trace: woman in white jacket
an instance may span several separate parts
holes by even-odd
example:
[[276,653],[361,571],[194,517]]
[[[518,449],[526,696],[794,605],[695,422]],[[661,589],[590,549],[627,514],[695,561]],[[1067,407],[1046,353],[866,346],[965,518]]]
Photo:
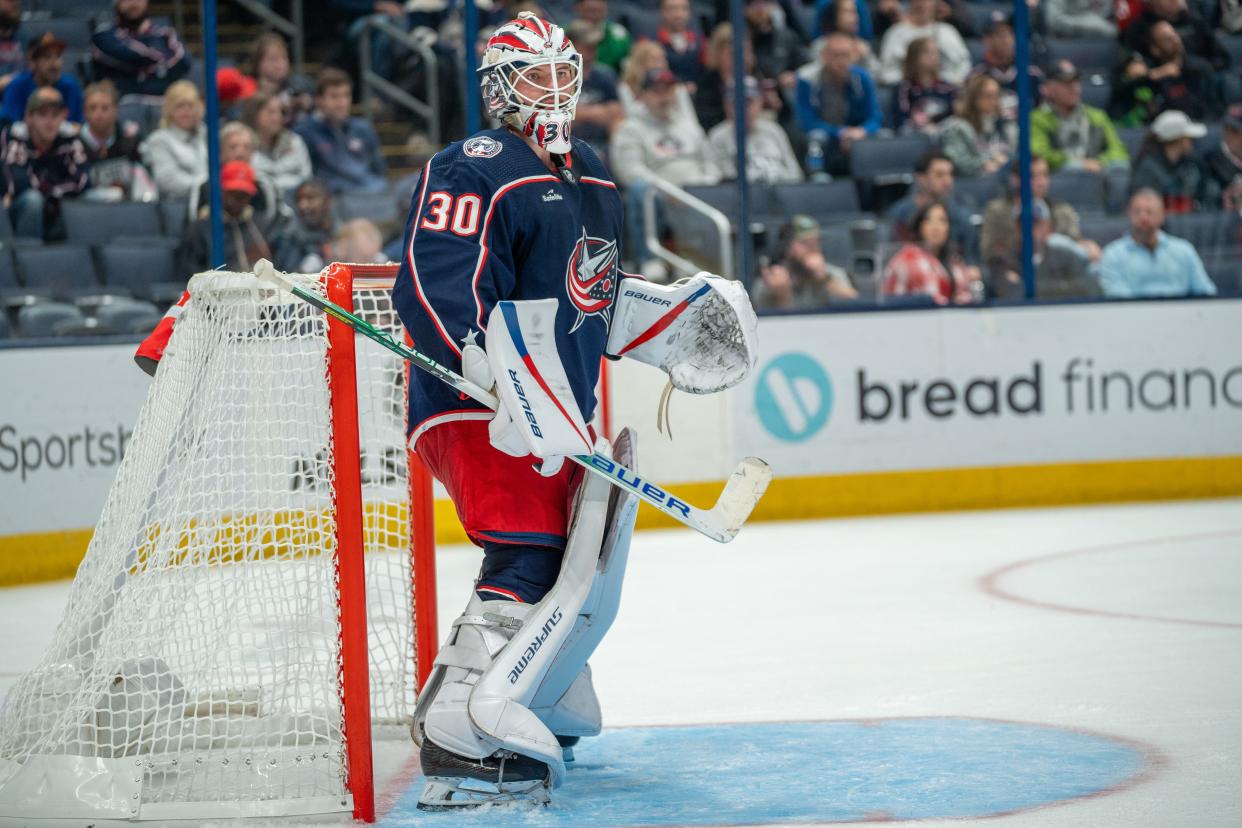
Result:
[[171,84],[164,96],[162,115],[159,128],[148,137],[141,149],[145,165],[151,172],[162,199],[188,198],[191,191],[208,173],[206,134],[203,123],[204,105],[201,96],[192,82],[182,79]]
[[242,119],[254,132],[257,137],[257,146],[251,162],[256,172],[268,175],[275,183],[282,195],[290,192],[312,176],[312,163],[306,146],[301,136],[286,127],[284,106],[280,95],[259,91],[243,104]]

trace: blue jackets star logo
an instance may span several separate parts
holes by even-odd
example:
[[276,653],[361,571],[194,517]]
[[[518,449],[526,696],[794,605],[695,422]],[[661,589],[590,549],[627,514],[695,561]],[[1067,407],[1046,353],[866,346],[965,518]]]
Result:
[[588,236],[584,229],[569,259],[566,271],[566,291],[573,306],[578,312],[578,317],[570,330],[571,334],[580,327],[588,316],[599,315],[607,326],[609,319],[609,313],[617,286],[617,242]]

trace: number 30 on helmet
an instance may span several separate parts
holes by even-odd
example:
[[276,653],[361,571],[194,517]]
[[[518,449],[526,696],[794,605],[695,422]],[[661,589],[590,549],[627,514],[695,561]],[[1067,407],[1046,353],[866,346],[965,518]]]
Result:
[[489,116],[497,118],[551,153],[566,154],[573,148],[570,140],[571,126],[582,85],[581,57],[560,26],[550,23],[529,12],[523,12],[515,19],[499,27],[488,40],[479,71],[484,102]]

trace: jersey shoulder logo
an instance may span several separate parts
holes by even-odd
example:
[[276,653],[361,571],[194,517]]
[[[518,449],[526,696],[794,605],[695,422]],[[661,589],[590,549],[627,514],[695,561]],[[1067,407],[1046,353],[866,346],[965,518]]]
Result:
[[494,157],[500,153],[503,147],[499,141],[489,136],[477,136],[466,141],[462,149],[468,157],[483,158],[489,158]]
[[609,314],[617,286],[617,241],[588,236],[584,229],[569,259],[566,272],[566,291],[578,315],[569,333],[576,331],[589,316],[600,316],[606,326],[609,322]]

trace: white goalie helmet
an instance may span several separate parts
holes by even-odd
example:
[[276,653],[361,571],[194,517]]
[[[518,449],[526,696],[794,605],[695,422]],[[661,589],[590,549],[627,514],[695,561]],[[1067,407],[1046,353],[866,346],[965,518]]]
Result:
[[566,154],[573,148],[570,140],[571,126],[582,85],[581,57],[560,26],[548,22],[529,12],[522,12],[517,18],[500,26],[489,39],[479,67],[483,98],[488,114],[531,138],[540,146],[553,153]]

